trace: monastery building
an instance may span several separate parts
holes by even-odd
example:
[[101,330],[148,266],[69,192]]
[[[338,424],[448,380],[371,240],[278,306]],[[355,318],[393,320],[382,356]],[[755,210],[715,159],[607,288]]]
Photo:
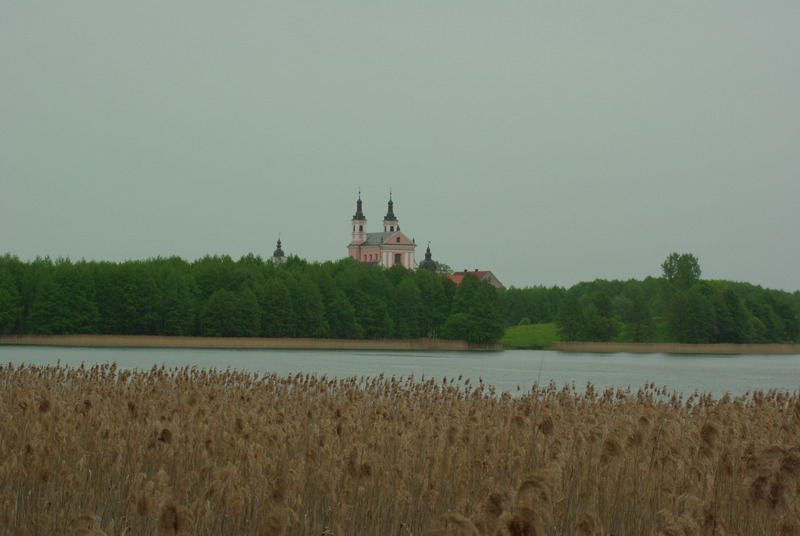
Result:
[[409,269],[417,269],[418,265],[415,259],[416,243],[400,231],[399,223],[393,211],[393,202],[390,195],[388,203],[388,210],[383,220],[383,232],[366,232],[367,220],[362,211],[362,201],[359,194],[356,212],[352,219],[352,237],[348,249],[348,256],[361,262],[376,264],[386,268],[399,264]]

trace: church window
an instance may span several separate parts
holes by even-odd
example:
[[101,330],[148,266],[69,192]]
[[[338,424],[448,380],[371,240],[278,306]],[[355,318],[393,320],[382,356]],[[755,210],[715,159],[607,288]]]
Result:
[[394,263],[396,264],[400,264],[402,261],[402,254],[400,253],[395,253],[394,258]]
[[390,226],[390,232],[394,232],[394,226]]
[[401,237],[397,237],[396,240],[397,243],[399,243],[401,239],[399,238]]
[[359,225],[359,231],[362,232],[363,230],[363,225]]

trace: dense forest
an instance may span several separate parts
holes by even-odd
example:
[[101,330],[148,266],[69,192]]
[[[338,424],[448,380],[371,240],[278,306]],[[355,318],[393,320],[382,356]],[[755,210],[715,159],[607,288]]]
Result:
[[555,323],[561,340],[712,343],[796,342],[800,333],[800,292],[790,293],[737,282],[701,280],[698,260],[690,254],[671,254],[664,263],[661,277],[622,281],[598,280],[576,284],[570,288],[539,286],[498,290],[470,275],[459,286],[430,270],[413,271],[397,266],[387,269],[346,259],[314,264],[293,256],[278,266],[251,254],[235,261],[228,256],[207,256],[191,263],[176,257],[118,263],[41,259],[25,262],[8,254],[0,258],[0,334],[120,334],[246,337],[293,337],[366,339],[430,337],[488,343],[499,341],[507,326],[529,323]]
[[465,340],[476,343],[496,343],[505,332],[497,289],[470,276],[457,287],[452,281],[427,270],[410,271],[398,265],[387,269],[346,258],[335,262],[311,263],[293,256],[278,266],[250,254],[235,262],[228,256],[208,256],[191,263],[176,257],[119,263],[40,259],[26,263],[10,255],[0,258],[0,334],[93,334],[249,337],[295,337],[369,339],[426,337]]

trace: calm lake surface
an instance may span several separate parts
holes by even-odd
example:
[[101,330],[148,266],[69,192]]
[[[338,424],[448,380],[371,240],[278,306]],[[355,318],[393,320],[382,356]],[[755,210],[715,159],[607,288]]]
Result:
[[800,355],[686,355],[664,354],[597,354],[518,350],[495,352],[459,352],[303,350],[138,349],[17,346],[0,346],[0,364],[60,365],[74,367],[117,362],[119,369],[148,370],[154,366],[172,368],[193,367],[222,370],[229,369],[282,375],[304,373],[340,378],[384,375],[388,377],[442,380],[462,376],[461,385],[468,377],[474,386],[481,378],[485,384],[496,387],[496,392],[527,393],[533,384],[548,385],[552,379],[559,388],[570,383],[581,393],[590,381],[599,390],[611,387],[638,389],[650,383],[689,395],[696,391],[719,397],[726,392],[736,397],[757,390],[779,389],[794,394],[800,387]]

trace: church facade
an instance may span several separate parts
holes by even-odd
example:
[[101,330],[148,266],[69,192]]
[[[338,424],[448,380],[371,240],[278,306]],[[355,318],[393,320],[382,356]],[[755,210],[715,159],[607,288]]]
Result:
[[362,201],[359,194],[356,212],[352,219],[352,235],[348,250],[349,257],[362,262],[380,265],[386,268],[399,264],[409,269],[416,269],[418,265],[415,258],[416,243],[401,232],[399,223],[393,211],[393,202],[390,194],[387,213],[383,221],[383,231],[377,232],[367,232],[367,220],[362,211]]

